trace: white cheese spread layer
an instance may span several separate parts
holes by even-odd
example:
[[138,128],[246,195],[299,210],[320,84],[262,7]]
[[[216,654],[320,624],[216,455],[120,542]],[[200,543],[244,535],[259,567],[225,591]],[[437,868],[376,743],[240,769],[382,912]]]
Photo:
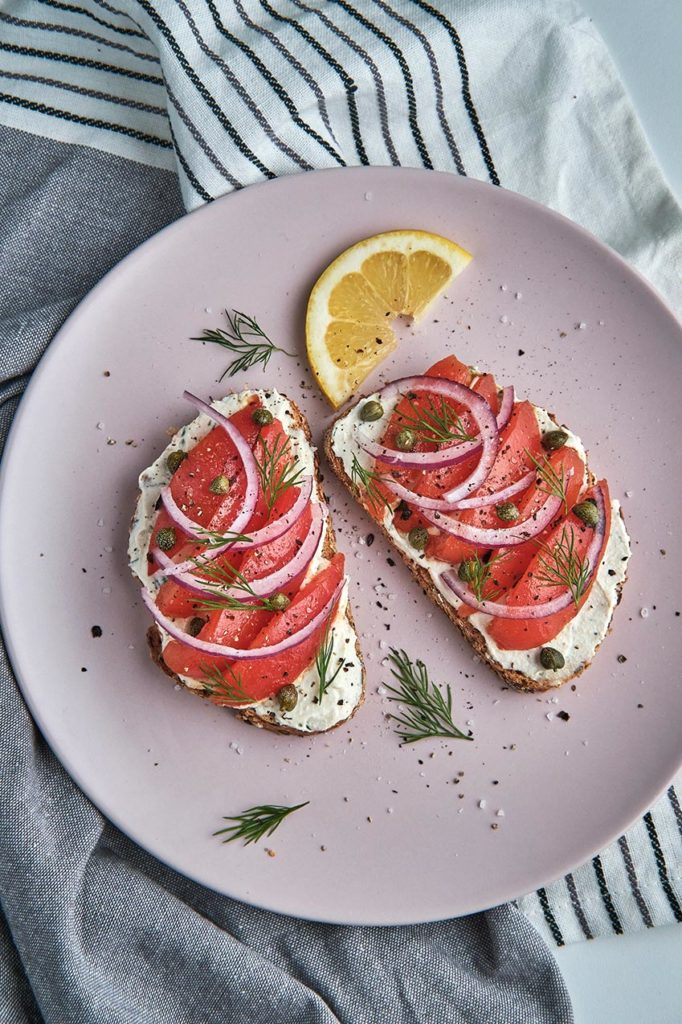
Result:
[[[580,610],[549,644],[564,655],[565,663],[562,669],[554,671],[544,669],[540,662],[538,649],[523,651],[504,650],[498,647],[490,636],[488,628],[493,617],[476,612],[468,619],[483,635],[489,656],[502,668],[519,671],[534,681],[540,681],[549,686],[557,686],[577,673],[583,665],[589,663],[608,630],[614,608],[618,602],[619,589],[625,579],[630,552],[630,542],[620,511],[620,503],[614,500],[611,509],[612,525],[604,556],[588,599]],[[344,416],[336,421],[332,431],[331,447],[337,457],[342,461],[345,473],[352,479],[352,466],[354,456],[364,468],[373,469],[373,459],[361,450],[357,443],[356,432],[359,427],[374,440],[378,441],[385,430],[386,416],[379,421],[365,423],[360,420],[360,409],[364,402],[379,398],[378,393],[366,397]],[[462,603],[441,579],[442,572],[453,569],[451,564],[423,555],[415,557],[415,550],[393,524],[391,512],[385,510],[383,524],[393,542],[411,561],[427,570],[435,587],[445,602],[456,608]],[[560,428],[547,411],[535,406],[535,414],[542,433]],[[580,439],[567,428],[562,426],[568,437],[566,444],[576,450],[586,462],[585,449]]]
[[[318,678],[314,663],[294,681],[298,692],[296,708],[289,712],[281,711],[276,696],[250,706],[261,719],[303,732],[324,731],[348,718],[362,698],[362,666],[356,649],[357,636],[346,616],[348,604],[347,581],[329,631],[333,638],[332,671],[343,658],[343,667],[320,701]],[[172,477],[167,465],[168,455],[174,451],[188,451],[215,427],[215,422],[203,412],[175,434],[168,445],[151,466],[144,470],[139,477],[139,495],[131,526],[128,551],[130,569],[146,589],[153,591],[147,558],[160,492]],[[213,406],[225,416],[231,416],[257,395],[262,405],[281,421],[290,439],[290,452],[305,475],[314,475],[314,451],[302,429],[292,426],[293,413],[289,400],[275,390],[261,391],[243,391],[212,402]],[[321,554],[329,525],[325,522],[323,538],[306,572],[304,583],[329,563]],[[181,675],[181,680],[189,689],[204,690],[204,683]],[[172,638],[159,626],[163,649]],[[312,502],[319,502],[318,490],[313,487]],[[177,619],[178,625],[185,626],[187,620]]]

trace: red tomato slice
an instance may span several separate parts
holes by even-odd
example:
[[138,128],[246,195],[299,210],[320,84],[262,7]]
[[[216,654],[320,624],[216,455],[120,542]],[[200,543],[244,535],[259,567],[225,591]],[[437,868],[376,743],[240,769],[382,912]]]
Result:
[[[322,641],[327,623],[322,623],[312,635],[293,649],[289,649],[280,655],[262,659],[233,661],[231,668],[238,676],[242,690],[248,695],[251,701],[259,701],[271,696],[289,682],[293,682],[312,662]],[[343,576],[344,568],[344,555],[338,551],[327,567],[316,574],[299,592],[285,611],[275,614],[248,646],[255,648],[276,644],[307,625],[326,605]],[[236,704],[217,696],[210,699],[219,704]],[[229,670],[226,677],[230,681]]]
[[[493,620],[488,628],[491,637],[500,648],[512,650],[527,650],[542,646],[554,638],[575,615],[587,600],[597,574],[595,570],[577,606],[573,604],[563,611],[542,619],[515,620],[498,618]],[[536,552],[519,582],[507,595],[506,603],[510,605],[527,605],[549,601],[565,592],[565,588],[558,586],[543,586],[537,579],[544,572],[540,559],[543,552]],[[576,558],[583,558],[593,536],[593,530],[588,527],[571,512],[551,532],[544,543],[546,549],[553,550],[560,543],[564,527],[571,532]],[[606,504],[606,526],[597,565],[601,564],[611,527],[611,509],[607,481],[600,481]],[[585,499],[593,494],[592,489],[586,493]]]

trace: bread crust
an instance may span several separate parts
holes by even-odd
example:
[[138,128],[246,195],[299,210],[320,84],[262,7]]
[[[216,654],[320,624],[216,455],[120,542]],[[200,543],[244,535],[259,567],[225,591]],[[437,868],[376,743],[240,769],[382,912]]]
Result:
[[[348,600],[345,616],[355,635],[355,652],[361,668],[361,692],[358,700],[346,718],[342,719],[326,730],[302,730],[291,727],[277,721],[271,713],[266,717],[259,715],[254,707],[236,708],[225,705],[219,705],[235,712],[237,718],[257,728],[288,735],[311,736],[330,731],[348,723],[364,702],[366,689],[366,671],[349,601]],[[150,655],[154,663],[175,683],[201,698],[215,704],[207,690],[187,686],[181,677],[168,667],[163,659],[162,638],[158,625],[154,623],[148,628],[146,636]],[[292,411],[291,421],[284,426],[301,430],[312,448],[312,437],[308,422],[297,404],[291,399],[287,398]],[[322,555],[330,560],[337,550],[336,540],[331,520],[328,518],[326,535]],[[314,449],[314,477],[316,493],[319,500],[324,500],[319,469],[319,454]],[[265,395],[268,389],[262,389]]]
[[[392,536],[383,524],[372,517],[372,523],[380,529],[382,533],[413,574],[423,591],[437,607],[441,609],[469,643],[475,652],[507,685],[524,692],[544,692],[554,689],[578,677],[589,667],[592,659],[583,663],[572,676],[554,684],[547,680],[534,680],[520,671],[507,669],[494,659],[488,648],[485,637],[468,619],[463,619],[458,616],[455,608],[444,599],[434,584],[426,567],[409,557],[407,553],[394,544]],[[324,436],[324,452],[331,469],[358,503],[367,510],[359,498],[355,485],[345,471],[342,460],[335,453],[332,446],[333,431],[337,422],[346,416],[365,398],[362,397],[336,417]],[[621,599],[624,581],[618,585],[616,607]],[[606,635],[610,632],[613,612],[608,626]],[[594,483],[594,478],[590,473],[589,481]]]

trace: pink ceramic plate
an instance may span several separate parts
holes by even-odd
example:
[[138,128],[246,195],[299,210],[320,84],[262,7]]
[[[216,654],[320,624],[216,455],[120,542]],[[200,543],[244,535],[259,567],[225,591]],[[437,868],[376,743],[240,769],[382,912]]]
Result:
[[[298,175],[239,192],[190,215],[146,243],[105,278],[62,328],[36,373],[17,416],[5,461],[0,526],[3,627],[22,690],[47,740],[83,790],[128,835],[175,869],[223,893],[275,911],[332,922],[390,924],[440,919],[489,907],[555,879],[613,839],[654,800],[680,764],[679,667],[682,660],[682,595],[678,538],[682,497],[679,451],[682,342],[680,327],[651,288],[613,253],[567,220],[517,195],[473,181],[425,171],[373,168]],[[149,621],[126,565],[127,532],[139,473],[166,444],[169,428],[192,418],[181,391],[217,396],[232,387],[275,385],[303,406],[318,442],[331,414],[312,382],[304,354],[304,311],[309,290],[319,273],[342,248],[374,232],[403,227],[427,229],[450,237],[474,253],[474,261],[382,370],[383,379],[420,371],[448,351],[488,369],[579,432],[590,448],[592,465],[623,501],[634,546],[630,577],[611,632],[586,675],[552,695],[526,695],[506,690],[416,586],[382,540],[363,545],[373,526],[328,472],[324,480],[352,580],[351,593],[368,667],[367,701],[350,725],[308,740],[260,732],[169,684],[148,658],[143,637]],[[473,730],[476,742],[430,740],[402,748],[385,717],[386,643],[425,660],[435,681],[452,683],[457,721]],[[225,305],[253,313],[276,341],[298,353],[218,386],[229,354],[188,339],[220,321]],[[223,817],[260,803],[295,803],[310,800],[267,841],[245,848],[211,838]]]

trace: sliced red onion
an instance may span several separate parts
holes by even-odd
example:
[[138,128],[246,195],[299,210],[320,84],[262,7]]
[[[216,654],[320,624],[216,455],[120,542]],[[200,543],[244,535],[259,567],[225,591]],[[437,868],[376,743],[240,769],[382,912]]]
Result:
[[[570,590],[547,602],[529,605],[509,606],[503,603],[477,599],[464,581],[460,580],[457,572],[449,570],[441,574],[440,578],[462,602],[480,612],[496,617],[510,619],[542,619],[564,610],[573,603],[573,596]],[[599,513],[599,520],[585,555],[590,579],[598,567],[598,558],[602,543],[606,519],[605,498],[601,487],[598,483],[593,489],[593,493]]]
[[541,507],[526,520],[501,528],[485,528],[461,522],[440,514],[427,511],[422,512],[422,517],[443,532],[462,540],[484,548],[517,546],[538,535],[552,522],[562,505],[562,499],[554,495],[549,495]]
[[249,581],[250,593],[238,588],[221,589],[217,594],[207,592],[207,587],[214,586],[210,580],[203,580],[197,574],[201,567],[190,560],[189,564],[194,571],[171,574],[163,570],[155,574],[154,579],[169,578],[189,590],[205,597],[223,597],[243,602],[247,605],[255,597],[266,597],[281,590],[293,579],[305,570],[315,556],[322,542],[327,511],[323,503],[314,503],[311,507],[311,523],[308,533],[293,557],[287,564],[276,571],[261,578]]
[[142,599],[158,625],[172,637],[185,645],[208,655],[223,657],[230,660],[261,659],[276,656],[299,645],[312,635],[319,626],[330,616],[346,582],[346,576],[339,583],[332,596],[322,609],[310,622],[295,633],[276,644],[254,649],[241,649],[201,640],[186,633],[170,618],[164,615],[156,605],[151,594],[146,589],[142,589]]
[[[185,390],[183,397],[223,428],[234,444],[243,466],[245,477],[245,491],[241,509],[230,527],[231,532],[238,533],[247,525],[255,509],[259,491],[259,481],[256,461],[250,446],[242,435],[227,418],[210,405]],[[179,508],[172,495],[169,483],[161,492],[161,500],[169,516],[185,532],[193,538],[200,541],[204,539],[201,530],[207,528],[209,524],[203,527],[195,521],[191,519]]]
[[[294,526],[307,506],[312,493],[313,483],[313,476],[304,476],[301,481],[299,493],[292,507],[283,516],[261,528],[248,534],[248,540],[234,541],[227,539],[224,545],[201,552],[201,557],[208,562],[229,550],[233,552],[240,552],[265,545],[277,539]],[[192,559],[176,564],[166,556],[158,559],[160,565],[169,570],[164,574],[170,578],[188,572],[196,566]],[[152,553],[156,559],[158,548],[154,548]]]
[[536,478],[537,471],[533,469],[517,481],[498,491],[488,494],[480,495],[464,499],[453,504],[448,503],[447,509],[455,511],[482,508],[503,502],[530,487]]
[[492,446],[497,451],[498,431],[495,417],[487,400],[464,385],[446,379],[424,376],[417,376],[400,379],[387,385],[378,394],[378,398],[388,403],[408,392],[438,394],[457,402],[469,410],[478,426],[481,437],[474,440],[444,447],[432,452],[403,452],[388,448],[374,441],[358,430],[358,444],[369,455],[387,465],[397,466],[401,469],[435,469],[457,464],[479,449],[482,442],[484,447],[483,459]]
[[501,431],[507,424],[510,420],[514,405],[515,399],[515,392],[513,386],[507,386],[502,391],[499,410],[496,419],[498,430]]

